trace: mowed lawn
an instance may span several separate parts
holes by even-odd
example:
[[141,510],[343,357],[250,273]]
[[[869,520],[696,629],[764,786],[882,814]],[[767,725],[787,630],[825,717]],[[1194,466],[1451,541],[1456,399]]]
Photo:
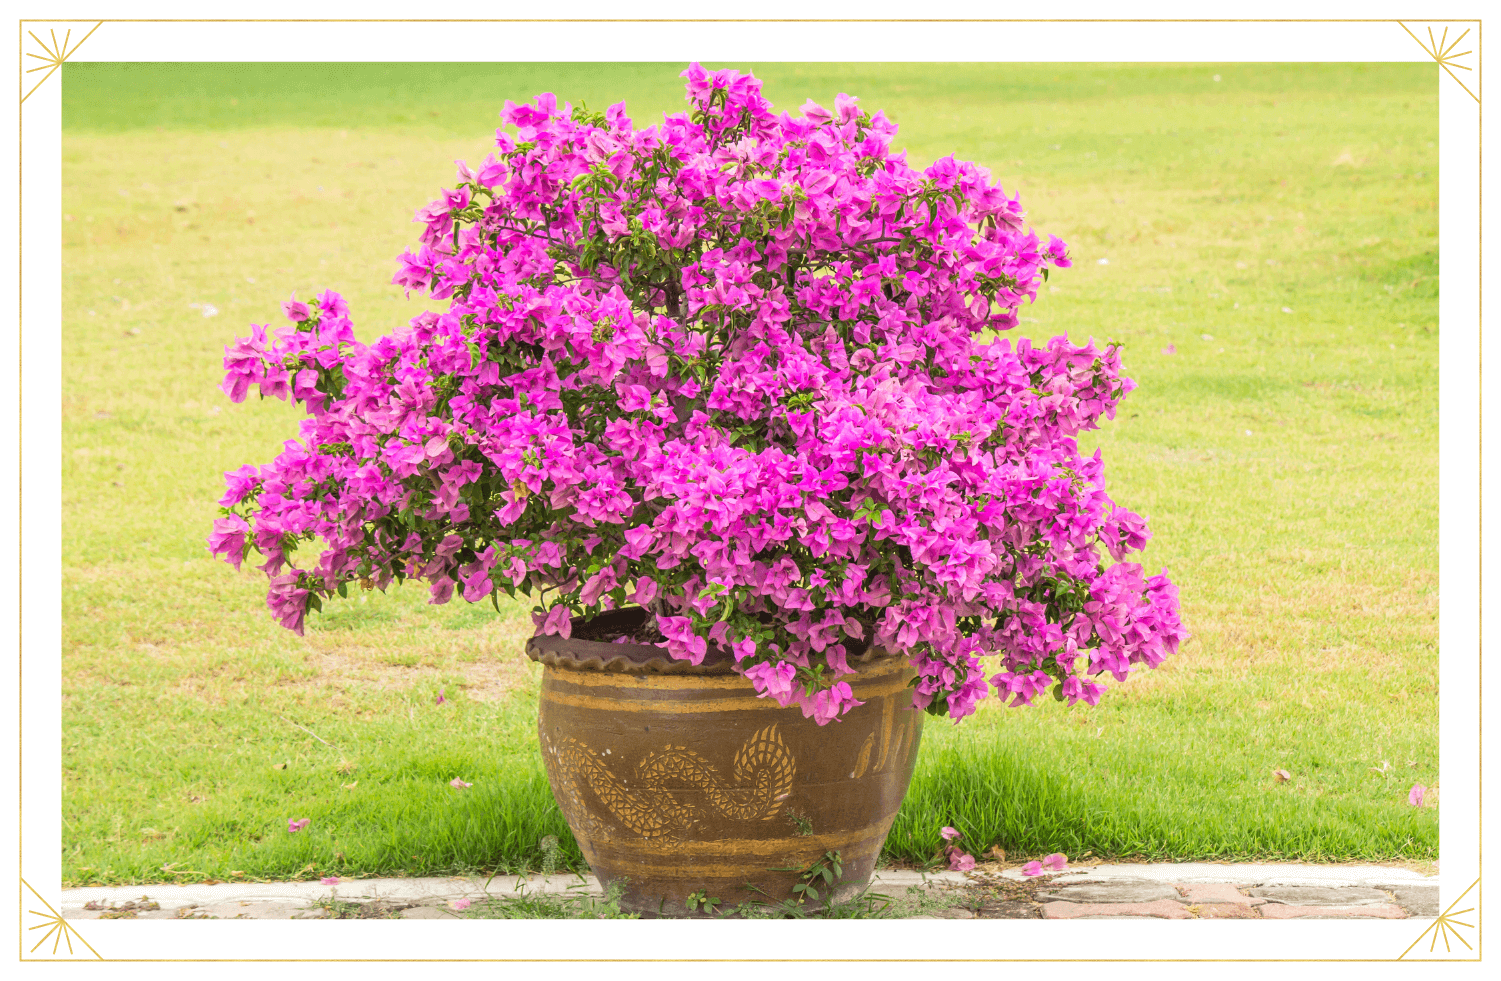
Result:
[[[1407,805],[1411,784],[1439,785],[1437,727],[1437,74],[1432,65],[1057,66],[1051,65],[751,65],[780,109],[849,92],[894,119],[913,163],[952,154],[982,162],[1028,207],[1032,225],[1069,241],[1075,259],[1023,314],[1022,334],[1121,341],[1135,390],[1114,422],[1084,441],[1103,448],[1112,496],[1151,519],[1147,567],[1170,570],[1192,638],[1175,659],[1110,690],[1098,708],[987,709],[958,728],[929,719],[917,777],[886,848],[891,861],[931,860],[941,825],[956,825],[977,853],[999,844],[1010,860],[1037,855],[1427,861],[1438,857],[1438,811]],[[280,301],[333,287],[348,297],[362,339],[371,340],[425,308],[389,284],[395,256],[416,238],[411,215],[489,149],[501,104],[547,91],[597,109],[624,98],[639,126],[681,106],[680,65],[69,65],[64,68],[63,197],[63,872],[66,883],[464,872],[580,861],[542,774],[535,733],[536,669],[521,652],[531,628],[525,609],[428,605],[422,586],[330,604],[300,639],[270,621],[261,573],[209,560],[205,545],[226,470],[267,461],[296,433],[296,412],[277,400],[233,405],[218,391],[223,347],[252,323],[280,324]]]

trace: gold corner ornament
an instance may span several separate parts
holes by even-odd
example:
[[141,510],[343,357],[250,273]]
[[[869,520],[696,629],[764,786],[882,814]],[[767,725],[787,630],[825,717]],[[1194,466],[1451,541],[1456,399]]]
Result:
[[63,39],[59,42],[55,30],[49,30],[50,42],[42,39],[34,31],[26,30],[27,34],[41,52],[24,51],[25,57],[35,59],[41,63],[25,70],[23,74],[28,75],[41,71],[47,72],[21,96],[21,104],[44,82],[53,75],[104,22],[100,21],[75,43],[71,43],[71,29],[66,29]]
[[31,948],[29,953],[36,953],[49,939],[53,942],[49,954],[58,956],[62,947],[66,943],[67,956],[76,956],[82,952],[75,953],[73,941],[76,937],[82,947],[94,954],[96,958],[103,960],[102,956],[85,940],[79,932],[32,887],[23,878],[21,882],[46,908],[46,913],[35,909],[27,910],[28,913],[41,917],[42,921],[27,928],[27,931],[46,930]]
[[[1458,61],[1476,52],[1473,48],[1461,51],[1455,51],[1471,31],[1466,27],[1451,43],[1448,39],[1449,27],[1443,26],[1439,35],[1435,36],[1433,26],[1426,27],[1427,40],[1426,42],[1402,21],[1397,22],[1424,50],[1446,72],[1479,104],[1481,99],[1454,71],[1474,72],[1473,68]],[[1479,77],[1473,74],[1468,78],[1475,79]]]
[[1428,949],[1428,953],[1436,953],[1436,945],[1441,935],[1448,954],[1454,949],[1450,941],[1450,935],[1468,950],[1474,949],[1465,939],[1458,928],[1475,929],[1475,924],[1460,921],[1458,917],[1477,912],[1478,899],[1465,909],[1455,910],[1456,906],[1478,886],[1480,882],[1478,878],[1396,959],[1401,960],[1419,944],[1431,932],[1433,936]]

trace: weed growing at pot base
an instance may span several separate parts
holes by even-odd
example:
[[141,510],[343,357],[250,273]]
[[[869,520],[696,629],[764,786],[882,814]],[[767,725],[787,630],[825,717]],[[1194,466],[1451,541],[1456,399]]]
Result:
[[467,907],[461,914],[467,918],[484,919],[638,919],[637,915],[623,911],[619,905],[622,890],[619,884],[613,883],[601,898],[584,894],[582,882],[575,892],[572,888],[567,894],[528,894],[524,890],[514,895],[497,894],[489,895]]
[[[914,916],[953,904],[914,886],[905,896],[898,898],[868,891],[848,901],[815,908],[792,901],[767,901],[749,900],[735,904],[697,904],[698,910],[713,919],[892,919]],[[620,887],[615,883],[604,897],[592,897],[579,892],[564,894],[494,894],[473,903],[454,915],[475,919],[639,919],[637,915],[622,911],[619,906]]]
[[[1128,854],[1139,848],[1159,857],[1363,860],[1435,856],[1438,810],[1405,804],[1411,784],[1437,785],[1437,77],[1424,65],[1035,66],[1031,65],[756,65],[778,104],[854,90],[895,118],[912,159],[923,164],[954,149],[985,164],[1077,253],[1013,334],[1123,340],[1126,370],[1140,385],[1102,432],[1112,486],[1153,522],[1146,563],[1171,569],[1192,638],[1161,668],[1108,693],[1096,710],[982,714],[963,733],[929,724],[914,786],[888,844],[888,856],[926,862],[949,824],[980,857],[990,827],[1011,853]],[[485,96],[445,65],[372,66],[400,81],[359,82],[362,66],[307,66],[316,86],[275,66],[164,66],[64,65],[63,264],[62,325],[63,877],[68,883],[298,875],[441,874],[541,866],[540,838],[557,834],[566,864],[579,861],[540,772],[528,665],[516,661],[531,623],[479,607],[427,607],[422,590],[354,602],[293,638],[267,618],[256,579],[209,560],[201,540],[227,471],[294,434],[295,420],[281,403],[229,407],[218,390],[224,336],[266,318],[289,293],[341,282],[367,284],[348,296],[375,336],[422,308],[369,277],[405,245],[410,215],[453,175],[451,159],[484,157],[483,140],[463,135],[496,124],[494,100],[580,90],[592,106],[621,91],[641,119],[682,105],[678,81],[653,66],[486,66]],[[990,781],[1058,808],[1064,819],[998,813],[982,796]],[[455,775],[473,784],[457,807],[488,801],[468,837],[435,808]],[[329,181],[308,147],[350,146],[350,176]],[[319,94],[290,117],[265,103],[292,89]],[[454,713],[429,726],[433,695],[445,684]],[[1031,767],[1037,753],[1069,761],[1049,781]],[[286,836],[288,817],[311,817],[307,830]],[[307,726],[337,751],[274,716]],[[335,775],[341,752],[359,767]]]
[[[766,901],[748,901],[722,908],[720,918],[747,919],[893,919],[911,916],[928,905],[938,908],[924,896],[912,895],[900,901],[884,894],[866,891],[848,901],[810,907],[794,900]],[[922,891],[914,888],[915,894]]]

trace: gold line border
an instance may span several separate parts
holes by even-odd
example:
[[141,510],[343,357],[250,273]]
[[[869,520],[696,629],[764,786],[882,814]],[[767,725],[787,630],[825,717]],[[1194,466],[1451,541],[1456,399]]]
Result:
[[[299,18],[105,18],[100,23],[428,23],[568,23],[682,23],[686,24],[785,23],[875,23],[888,24],[921,23],[958,24],[977,23],[1186,23],[1211,25],[1245,23],[1402,23],[1396,18],[1084,18],[1063,20],[1055,18],[701,18],[550,18]],[[22,21],[22,23],[91,23],[97,18],[50,18]],[[1446,21],[1450,23],[1479,23],[1478,19]]]
[[[1057,958],[1011,957],[1007,958],[956,958],[934,959],[910,958],[564,958],[260,958],[108,958],[107,963],[460,963],[787,963],[799,964],[820,963],[917,963],[921,964],[1096,963],[1397,963],[1392,958],[1285,958],[1263,959],[1205,958]],[[1478,961],[1477,958],[1448,958],[1443,962],[1462,963]]]

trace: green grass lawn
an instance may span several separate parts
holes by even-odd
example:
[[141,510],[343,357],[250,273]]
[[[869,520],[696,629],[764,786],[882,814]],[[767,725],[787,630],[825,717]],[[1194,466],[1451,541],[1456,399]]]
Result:
[[[1174,660],[1109,692],[1098,708],[990,709],[958,728],[930,719],[917,775],[886,849],[890,860],[923,862],[937,850],[939,826],[956,825],[976,851],[1169,858],[1432,860],[1438,856],[1438,812],[1406,804],[1410,784],[1438,785],[1437,595],[1437,76],[1431,65],[1056,66],[1052,65],[751,65],[780,109],[849,92],[895,119],[914,164],[952,153],[985,163],[1027,207],[1034,227],[1066,238],[1076,259],[1023,314],[1022,334],[1120,340],[1137,389],[1100,434],[1113,497],[1152,520],[1149,570],[1166,566],[1179,586],[1190,640]],[[540,867],[543,837],[557,836],[565,865],[580,858],[547,788],[534,736],[537,671],[520,653],[531,624],[519,608],[428,607],[422,587],[330,605],[301,639],[275,626],[264,607],[265,577],[209,560],[205,544],[226,469],[268,461],[295,431],[294,410],[277,401],[231,405],[218,389],[223,346],[252,323],[280,322],[279,301],[332,286],[345,294],[366,341],[424,308],[389,284],[394,256],[416,239],[411,214],[454,180],[453,159],[482,159],[504,103],[548,90],[597,108],[625,98],[638,125],[682,104],[678,65],[69,65],[63,73],[63,875],[66,883],[421,873]]]

